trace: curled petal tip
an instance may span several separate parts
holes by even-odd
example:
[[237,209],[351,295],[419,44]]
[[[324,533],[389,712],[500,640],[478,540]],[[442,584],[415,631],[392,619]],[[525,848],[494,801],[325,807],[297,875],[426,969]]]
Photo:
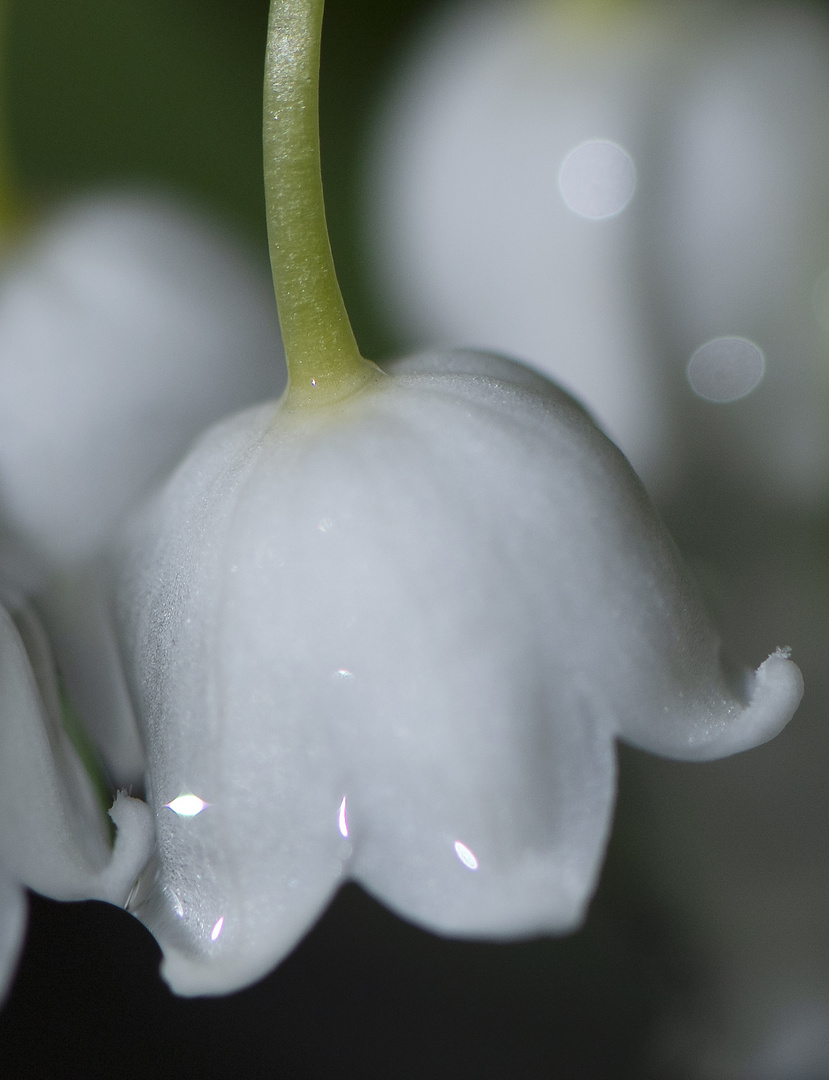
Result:
[[754,676],[750,701],[743,718],[742,739],[735,741],[733,752],[759,745],[775,737],[786,725],[794,714],[802,698],[804,689],[803,678],[799,668],[790,658],[791,650],[787,647],[780,647],[760,665]]
[[703,744],[698,745],[687,755],[687,759],[701,761],[725,757],[759,746],[775,737],[788,723],[794,714],[803,696],[803,679],[799,668],[790,658],[790,648],[778,648],[759,667],[756,672],[748,675],[746,689],[747,704],[731,706],[728,713],[728,721],[719,734]]
[[112,857],[101,879],[100,894],[99,898],[124,907],[140,873],[150,858],[155,842],[155,830],[149,807],[141,800],[129,797],[125,792],[119,792],[108,814],[115,825],[117,832]]

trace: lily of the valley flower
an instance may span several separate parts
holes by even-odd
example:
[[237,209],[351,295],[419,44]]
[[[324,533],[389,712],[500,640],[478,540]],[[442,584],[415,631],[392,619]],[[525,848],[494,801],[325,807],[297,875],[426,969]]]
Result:
[[2,1001],[23,943],[26,920],[25,886],[60,900],[97,898],[125,905],[136,876],[148,858],[153,844],[152,820],[144,803],[119,794],[109,814],[117,830],[114,849],[87,773],[63,726],[59,690],[48,645],[35,613],[28,606],[18,610],[14,621],[5,608],[0,606],[0,799],[2,803],[2,828],[0,832],[0,997]]
[[819,13],[791,5],[764,8],[636,2],[627,4],[529,0],[521,3],[460,4],[444,12],[414,48],[378,129],[367,212],[379,284],[408,339],[477,342],[526,358],[585,400],[655,493],[670,494],[677,481],[702,476],[740,492],[797,506],[820,504],[829,491],[829,432],[825,420],[829,245],[819,224],[826,217],[829,146],[825,118],[829,101],[829,35]]
[[272,261],[292,385],[286,397],[233,417],[207,433],[149,506],[134,518],[109,560],[118,634],[147,753],[146,789],[156,828],[156,849],[129,903],[162,944],[165,976],[179,994],[224,993],[258,978],[290,951],[344,879],[351,876],[404,915],[443,933],[503,937],[567,930],[580,919],[599,870],[615,789],[614,738],[679,758],[704,761],[770,739],[790,717],[802,693],[799,670],[778,650],[752,675],[725,674],[717,636],[708,625],[676,552],[626,460],[567,395],[518,364],[478,353],[429,354],[399,362],[384,374],[359,357],[338,290],[324,227],[316,130],[315,85],[322,3],[317,0],[283,0],[272,5],[266,103],[266,152]]
[[348,876],[403,914],[441,933],[501,937],[568,930],[580,920],[596,879],[614,799],[614,737],[671,756],[699,761],[732,753],[772,737],[789,718],[801,695],[799,671],[779,653],[744,682],[733,687],[722,673],[719,646],[666,534],[626,461],[571,399],[542,380],[498,358],[463,353],[416,358],[344,400],[312,411],[269,404],[231,419],[206,435],[132,530],[116,561],[119,624],[148,755],[148,798],[156,818],[157,855],[131,906],[163,945],[165,977],[179,993],[216,993],[236,988],[262,975],[293,947]]

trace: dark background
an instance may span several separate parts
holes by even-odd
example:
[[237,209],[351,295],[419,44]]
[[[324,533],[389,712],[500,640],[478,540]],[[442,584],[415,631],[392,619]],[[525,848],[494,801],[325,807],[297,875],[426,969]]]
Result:
[[283,1078],[293,1080],[363,1077],[377,1080],[435,1078],[501,1078],[581,1080],[669,1075],[649,1059],[655,1026],[668,1005],[678,1004],[695,977],[680,929],[653,898],[653,888],[634,848],[624,849],[636,833],[628,820],[637,810],[622,807],[599,892],[584,930],[569,937],[513,945],[475,944],[441,940],[396,918],[352,884],[346,887],[298,949],[259,985],[224,999],[176,999],[158,977],[159,950],[145,928],[123,911],[101,903],[61,904],[32,896],[29,934],[19,976],[0,1020],[0,1077],[4,1080],[59,1077]]

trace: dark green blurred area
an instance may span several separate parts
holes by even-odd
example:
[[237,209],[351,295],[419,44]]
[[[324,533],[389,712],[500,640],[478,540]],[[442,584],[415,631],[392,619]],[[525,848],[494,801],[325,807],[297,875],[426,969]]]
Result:
[[[10,134],[16,169],[28,193],[47,200],[75,190],[121,182],[148,183],[182,193],[232,222],[256,244],[265,245],[261,157],[261,88],[268,0],[64,0],[5,0],[9,7],[7,43]],[[360,269],[355,214],[360,156],[366,125],[384,82],[413,27],[444,0],[327,0],[321,88],[323,164],[332,241],[343,290],[363,352],[378,359],[396,347],[373,312]],[[829,0],[814,0],[824,8]]]
[[[261,152],[261,95],[268,0],[134,0],[128,4],[106,0],[9,0],[7,95],[13,166],[27,194],[46,202],[75,191],[117,183],[146,184],[177,192],[230,221],[256,245],[265,245]],[[363,350],[374,357],[391,345],[378,339],[357,266],[354,210],[361,139],[379,88],[409,29],[437,0],[329,0],[326,9],[321,98],[324,167],[332,240],[346,298]]]
[[[9,121],[14,167],[28,195],[48,201],[77,190],[116,183],[149,184],[181,194],[231,222],[256,245],[265,246],[261,153],[261,93],[268,0],[64,0],[9,0],[7,41]],[[361,269],[357,219],[359,167],[366,128],[385,81],[414,26],[446,0],[328,0],[323,45],[321,108],[323,167],[332,244],[345,297],[363,353],[379,360],[397,348],[382,319],[376,318]]]

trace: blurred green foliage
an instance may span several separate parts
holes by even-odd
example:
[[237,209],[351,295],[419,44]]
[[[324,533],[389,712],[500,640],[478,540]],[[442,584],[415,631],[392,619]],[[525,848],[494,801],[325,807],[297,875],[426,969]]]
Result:
[[[8,7],[5,77],[13,164],[28,195],[47,202],[74,191],[120,183],[147,184],[180,193],[231,222],[264,252],[265,244],[261,156],[261,87],[268,0],[61,0],[5,0]],[[385,79],[414,25],[447,0],[327,0],[320,99],[323,161],[332,244],[344,294],[363,352],[378,359],[395,349],[376,316],[360,265],[359,224],[359,171],[365,131]]]
[[[264,251],[265,243],[261,154],[261,95],[268,0],[63,0],[9,0],[5,74],[13,166],[25,191],[36,200],[48,202],[75,191],[115,184],[148,184],[183,195],[233,223]],[[344,291],[363,350],[374,357],[387,344],[378,340],[359,269],[356,229],[357,183],[362,135],[384,77],[412,23],[439,0],[329,0],[326,11],[321,94],[324,168],[333,246]]]

